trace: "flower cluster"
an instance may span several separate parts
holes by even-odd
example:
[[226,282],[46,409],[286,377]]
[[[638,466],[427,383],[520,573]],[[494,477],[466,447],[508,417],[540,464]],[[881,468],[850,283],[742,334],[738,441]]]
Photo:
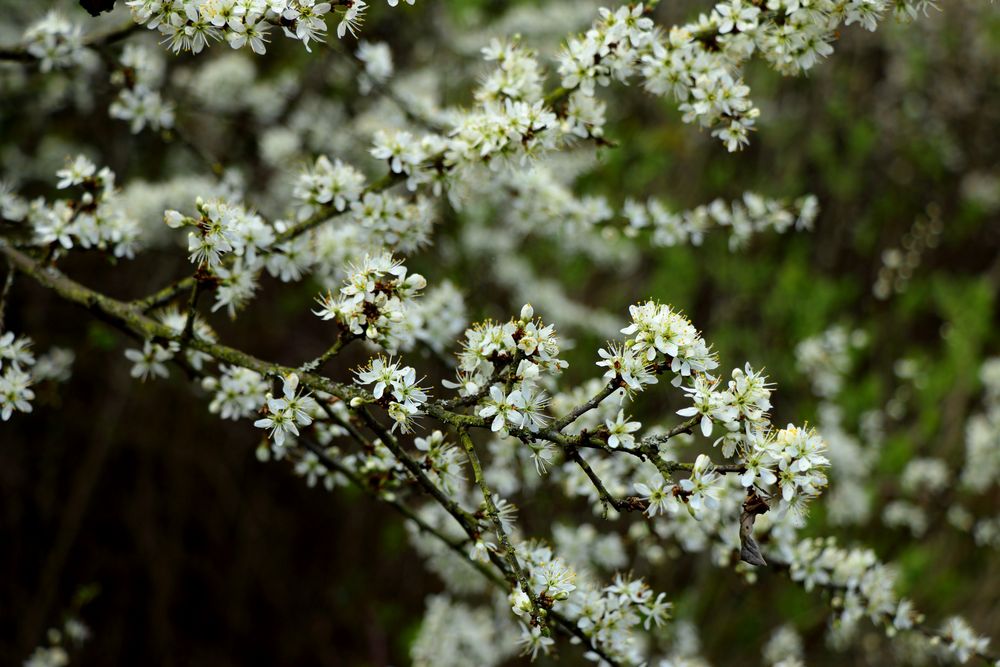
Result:
[[[357,383],[361,385],[373,385],[372,394],[376,400],[384,402],[388,413],[394,422],[392,431],[399,427],[403,433],[411,432],[414,418],[419,415],[428,398],[426,390],[419,385],[415,369],[409,366],[403,366],[397,361],[380,356],[374,358],[362,369],[355,372]],[[433,443],[425,440],[425,445],[429,451]]]
[[282,397],[276,398],[269,393],[265,396],[264,416],[254,422],[254,426],[267,430],[275,448],[280,449],[285,446],[286,435],[299,436],[298,426],[307,426],[311,424],[319,406],[309,393],[303,394],[298,392],[299,377],[294,373],[283,377]]
[[[343,214],[350,224],[322,229],[319,235],[320,254],[329,253],[337,255],[337,259],[359,259],[366,252],[374,252],[388,249],[408,253],[428,243],[433,222],[433,210],[429,200],[421,196],[411,199],[375,190],[366,190],[364,175],[354,167],[338,159],[332,162],[324,156],[317,158],[314,168],[303,171],[296,180],[293,195],[300,204],[296,208],[296,217],[301,222]],[[375,148],[376,155],[388,159],[397,172],[403,169],[403,157],[392,157],[392,149],[387,153],[378,152]],[[414,169],[408,180],[414,184],[422,182],[429,172]],[[393,135],[403,141],[405,137]]]
[[683,386],[682,390],[691,398],[693,406],[676,411],[680,415],[686,417],[700,416],[700,426],[703,434],[706,438],[712,434],[714,422],[723,425],[726,432],[716,443],[723,441],[723,455],[728,458],[732,456],[738,446],[746,440],[751,432],[763,432],[770,426],[768,411],[771,407],[770,397],[772,385],[762,373],[753,370],[747,362],[744,369],[734,369],[726,389],[720,389],[721,381],[708,373],[703,373],[692,377],[690,386]]
[[[790,424],[785,429],[778,430],[771,438],[751,440],[752,449],[747,458],[752,459],[759,453],[762,458],[770,458],[777,463],[777,482],[780,487],[782,502],[787,506],[801,508],[805,502],[818,496],[827,483],[825,468],[829,465],[829,460],[824,456],[825,444],[819,434],[813,429],[798,428]],[[760,479],[766,483],[770,476],[764,474],[765,468],[760,468],[761,475]],[[744,475],[742,482],[747,486],[748,475]]]
[[37,362],[31,350],[31,340],[26,337],[16,337],[13,332],[8,331],[0,336],[0,397],[0,419],[7,422],[15,411],[28,413],[32,411],[31,401],[35,396],[31,386],[34,380],[29,370]]
[[528,158],[539,155],[556,146],[557,136],[547,130],[558,127],[558,118],[542,99],[533,103],[506,98],[501,102],[486,102],[478,109],[461,115],[455,123],[445,149],[444,156],[447,165],[467,165],[486,161],[494,165],[526,163]]
[[44,73],[57,68],[68,68],[81,63],[85,52],[83,45],[81,28],[55,11],[50,11],[41,19],[32,25],[25,31],[24,40],[29,54],[40,61],[40,68]]
[[145,47],[129,43],[123,49],[120,59],[121,67],[112,73],[112,83],[122,88],[108,110],[110,117],[130,122],[130,130],[135,134],[140,132],[147,126],[154,130],[173,128],[175,118],[174,105],[170,102],[163,99],[159,90],[164,76],[164,62],[161,54]]
[[[198,54],[213,42],[226,41],[234,50],[249,46],[255,54],[264,54],[273,28],[278,28],[286,37],[302,42],[307,51],[311,51],[310,42],[325,42],[328,15],[339,16],[337,35],[342,38],[349,32],[355,37],[367,6],[366,0],[348,0],[340,2],[319,2],[315,0],[127,0],[126,5],[130,7],[135,22],[162,33],[164,42],[175,52],[188,51]],[[389,0],[389,6],[396,6],[399,0]],[[415,0],[407,0],[410,5]]]
[[79,155],[56,173],[58,189],[77,188],[81,191],[78,197],[48,202],[43,198],[34,199],[28,208],[26,219],[33,229],[37,245],[49,245],[58,252],[78,247],[86,249],[110,249],[116,257],[132,258],[138,246],[140,232],[138,223],[124,211],[115,184],[115,175],[107,166],[98,170],[95,164],[83,155]]
[[[466,331],[466,339],[459,357],[458,382],[445,381],[445,386],[459,390],[459,394],[467,396],[476,394],[488,387],[488,395],[482,400],[478,415],[491,420],[491,427],[494,432],[505,432],[510,427],[526,429],[533,432],[544,426],[548,418],[546,413],[549,397],[540,384],[544,377],[559,373],[566,363],[558,358],[559,346],[554,327],[534,318],[534,309],[526,304],[521,311],[519,319],[502,324],[491,322],[482,323]],[[497,383],[499,371],[507,371],[503,383]]]
[[[425,466],[431,479],[449,493],[455,493],[466,480],[463,468],[464,456],[460,449],[446,440],[445,434],[439,430],[434,430],[426,438],[414,438],[414,446],[425,456]],[[393,396],[397,397],[394,390]]]
[[[640,628],[647,630],[663,624],[670,616],[672,606],[662,593],[656,594],[642,579],[616,575],[612,583],[602,586],[587,573],[575,571],[547,545],[537,542],[519,545],[519,554],[523,559],[529,583],[535,594],[551,601],[553,611],[565,613],[590,641],[592,646],[627,664],[642,663],[642,653],[633,633]],[[522,626],[521,646],[524,654],[536,657],[538,653],[548,653],[553,642],[535,628]],[[527,594],[518,588],[511,593],[509,601],[515,614],[522,617],[531,611]]]
[[149,0],[127,0],[126,5],[131,8],[134,21],[162,34],[164,43],[174,52],[188,51],[198,54],[213,42],[226,40],[233,49],[249,46],[257,55],[265,53],[271,28],[280,24],[285,36],[302,41],[308,51],[310,41],[322,42],[326,32],[325,16],[331,9],[330,2],[317,3],[313,0],[291,0],[238,2],[234,0],[196,0],[192,2]]
[[942,630],[943,636],[946,642],[945,651],[952,658],[960,663],[965,663],[974,655],[983,655],[989,646],[989,639],[976,634],[966,621],[960,617],[952,617],[946,621]]
[[354,167],[337,159],[333,163],[325,156],[319,156],[314,167],[300,173],[294,186],[293,195],[301,204],[297,209],[298,220],[306,220],[320,211],[343,211],[359,200],[364,191],[365,183],[365,176]]
[[644,15],[642,3],[632,7],[624,6],[615,11],[604,8],[600,8],[600,17],[582,37],[569,40],[558,56],[558,69],[564,89],[579,89],[584,95],[594,95],[596,85],[606,86],[613,80],[624,82],[633,72],[643,49],[649,47],[653,38],[653,21]]
[[544,75],[535,53],[531,50],[523,47],[516,37],[512,42],[494,38],[480,51],[484,61],[497,63],[497,67],[484,78],[476,92],[476,99],[481,102],[508,99],[515,101],[535,102],[543,98]]
[[426,280],[419,274],[407,275],[407,268],[387,252],[373,256],[366,256],[362,262],[352,267],[348,277],[338,294],[328,293],[317,299],[321,307],[313,312],[323,320],[334,319],[346,328],[352,335],[365,338],[380,345],[390,352],[411,347],[413,343],[413,324],[410,320],[410,305],[415,296],[426,286]]
[[622,212],[628,223],[627,232],[635,234],[647,230],[651,231],[651,241],[654,245],[670,247],[689,244],[700,245],[706,233],[714,228],[728,229],[732,231],[729,241],[731,249],[742,247],[755,234],[768,230],[781,233],[792,227],[799,229],[810,229],[818,212],[817,199],[813,196],[801,197],[791,205],[781,200],[768,198],[749,192],[743,195],[742,201],[727,203],[720,199],[709,204],[679,213],[672,212],[656,199],[650,199],[644,204],[635,200],[626,200]]
[[431,171],[420,169],[424,162],[440,153],[445,143],[439,135],[427,134],[419,139],[406,130],[377,130],[373,138],[373,146],[370,152],[373,157],[387,162],[391,173],[407,175],[407,188],[414,191],[419,185],[430,181],[433,177]]
[[628,338],[621,349],[622,354],[614,358],[622,361],[620,370],[612,364],[612,358],[607,351],[600,355],[606,360],[597,364],[608,367],[608,374],[613,371],[633,389],[638,389],[641,384],[650,384],[637,380],[633,383],[628,381],[622,373],[628,370],[638,370],[637,364],[642,364],[642,368],[655,363],[664,362],[662,370],[669,370],[676,375],[672,383],[678,387],[684,379],[692,375],[709,371],[717,367],[718,363],[710,348],[690,321],[682,314],[665,305],[648,300],[644,303],[630,306],[629,311],[633,323],[621,330]]
[[220,373],[219,377],[207,376],[202,380],[202,388],[213,393],[209,408],[210,413],[218,414],[220,418],[236,420],[251,417],[262,404],[266,402],[269,385],[263,376],[255,371],[237,366],[220,366]]
[[782,555],[787,559],[792,579],[801,583],[808,591],[817,586],[843,590],[843,608],[839,615],[840,622],[849,625],[855,625],[865,613],[876,623],[890,617],[898,629],[906,629],[913,619],[906,613],[897,615],[897,610],[902,609],[905,613],[911,606],[904,601],[900,602],[893,591],[897,572],[878,561],[875,553],[868,549],[847,549],[839,547],[833,539],[816,538],[803,540],[785,551]]
[[224,256],[231,253],[237,257],[245,257],[248,263],[255,263],[260,255],[270,248],[275,239],[274,230],[261,217],[239,205],[220,200],[205,201],[199,198],[195,204],[197,217],[188,217],[175,210],[166,211],[164,217],[166,224],[172,228],[189,227],[188,240],[189,259],[197,265],[214,270],[221,268]]
[[1000,357],[993,357],[984,362],[979,373],[985,389],[984,406],[982,411],[973,415],[967,423],[965,437],[965,464],[961,474],[962,485],[971,490],[981,492],[996,484],[1000,478],[1000,447],[996,447],[1000,439]]
[[868,30],[876,29],[879,17],[892,6],[900,16],[913,17],[924,2],[877,0],[854,0],[842,4],[829,0],[805,4],[782,0],[771,0],[762,6],[742,0],[729,0],[718,3],[709,15],[700,15],[699,20],[664,31],[656,30],[640,4],[615,10],[601,9],[601,16],[582,37],[569,40],[557,59],[563,87],[576,92],[573,97],[594,96],[597,85],[603,86],[641,74],[646,91],[659,95],[669,95],[678,101],[684,120],[710,129],[732,152],[746,145],[760,111],[749,98],[750,89],[741,78],[742,65],[757,52],[774,68],[786,74],[797,74],[809,69],[832,52],[836,31],[841,24],[861,23]]
[[516,377],[522,382],[536,379],[542,374],[557,374],[567,363],[558,358],[560,349],[553,325],[546,325],[534,318],[534,308],[527,304],[521,310],[520,317],[501,324],[493,321],[481,322],[466,330],[461,351],[457,354],[458,364],[457,382],[443,381],[446,387],[457,389],[460,396],[471,396],[487,390],[497,372],[506,368],[514,370]]

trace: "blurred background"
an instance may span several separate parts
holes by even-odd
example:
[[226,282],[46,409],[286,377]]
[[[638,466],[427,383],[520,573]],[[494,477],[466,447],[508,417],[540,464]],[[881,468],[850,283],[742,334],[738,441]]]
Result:
[[[1000,494],[995,483],[984,492],[905,495],[898,478],[914,457],[940,457],[956,472],[963,466],[967,420],[982,409],[981,364],[1000,351],[1000,16],[994,3],[956,0],[910,25],[885,24],[875,33],[846,29],[831,58],[800,79],[783,78],[758,62],[746,74],[762,116],[749,149],[733,155],[681,119],[673,104],[643,94],[639,86],[616,90],[606,134],[616,145],[571,161],[576,193],[605,195],[611,202],[656,196],[678,211],[752,190],[775,198],[816,194],[821,212],[812,231],[761,234],[733,253],[723,232],[711,233],[699,247],[656,248],[640,243],[601,259],[588,252],[568,252],[550,235],[518,238],[521,265],[512,268],[503,254],[475,254],[470,228],[502,224],[504,211],[488,202],[473,215],[442,207],[434,248],[407,262],[433,282],[451,278],[464,292],[470,320],[515,314],[525,299],[508,275],[555,282],[561,295],[590,309],[569,313],[556,295],[535,309],[570,339],[568,385],[595,376],[594,351],[614,331],[593,323],[625,321],[627,304],[650,296],[684,309],[727,364],[765,366],[776,385],[774,423],[808,421],[832,428],[822,406],[837,406],[839,427],[855,440],[872,473],[856,483],[867,499],[867,515],[852,521],[829,515],[828,497],[811,514],[809,532],[867,545],[900,567],[902,589],[933,622],[961,612],[979,632],[1000,639],[1000,540],[960,530],[947,510],[958,503],[974,517],[996,517]],[[410,547],[399,518],[354,491],[310,489],[284,465],[259,463],[253,455],[260,433],[245,423],[221,422],[176,369],[169,380],[140,384],[130,378],[123,336],[26,280],[17,280],[8,307],[7,328],[33,336],[38,350],[61,344],[76,352],[72,379],[40,394],[34,410],[0,426],[0,664],[20,664],[67,613],[75,613],[92,629],[74,664],[233,665],[405,665],[429,594],[443,590]],[[378,176],[383,168],[364,153],[372,127],[400,111],[357,94],[349,40],[310,55],[288,40],[275,39],[263,58],[217,46],[199,57],[167,55],[164,95],[178,104],[177,130],[135,134],[106,113],[116,91],[101,57],[77,70],[45,76],[27,64],[0,64],[0,176],[28,196],[53,195],[53,173],[80,151],[113,168],[137,214],[164,239],[137,259],[112,265],[102,256],[71,256],[60,266],[79,281],[120,298],[138,298],[190,272],[186,255],[160,222],[163,208],[190,208],[193,198],[244,189],[263,213],[281,214],[301,154],[342,156]],[[787,621],[803,634],[808,665],[907,664],[870,625],[861,640],[841,652],[825,642],[828,603],[780,576],[764,573],[754,588],[702,557],[679,554],[663,568],[637,572],[675,601],[677,616],[696,624],[703,655],[717,665],[756,663],[770,630]],[[518,34],[545,54],[595,17],[595,3],[529,3],[483,0],[420,1],[412,8],[371,7],[362,37],[391,44],[402,96],[422,87],[434,90],[442,104],[469,103],[476,76],[486,70],[476,51],[489,37]],[[257,300],[235,321],[211,318],[222,340],[264,358],[295,364],[327,349],[330,329],[309,313],[317,286],[308,281],[289,288],[267,277]],[[123,8],[97,22],[71,1],[0,2],[2,44],[17,43],[23,27],[55,7],[90,30],[127,20]],[[517,500],[525,532],[545,536],[550,515],[596,521],[583,503],[534,496]],[[799,345],[807,339],[833,347],[846,362],[835,391],[815,387],[825,364]],[[661,4],[655,19],[664,26],[689,20],[710,5],[686,0]],[[926,518],[923,531],[887,516],[883,509],[903,497]],[[665,412],[651,391],[635,407],[643,422]],[[433,382],[449,373],[438,359],[414,357]],[[330,373],[344,372],[365,357],[357,348]],[[166,178],[172,184],[155,197],[141,189]],[[558,662],[580,665],[582,656],[567,646]]]

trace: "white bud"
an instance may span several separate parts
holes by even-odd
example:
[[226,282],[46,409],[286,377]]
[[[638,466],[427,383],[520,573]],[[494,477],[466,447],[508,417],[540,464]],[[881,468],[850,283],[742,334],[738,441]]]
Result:
[[533,307],[529,304],[525,304],[522,308],[520,312],[520,319],[524,321],[531,320],[534,314]]
[[164,214],[164,221],[168,227],[176,229],[182,227],[184,223],[184,216],[179,211],[173,210],[167,210]]
[[292,373],[284,377],[284,394],[287,396],[292,396],[296,392],[299,382],[298,374]]
[[261,462],[267,462],[270,458],[270,449],[266,443],[263,443],[257,447],[255,451],[256,458]]

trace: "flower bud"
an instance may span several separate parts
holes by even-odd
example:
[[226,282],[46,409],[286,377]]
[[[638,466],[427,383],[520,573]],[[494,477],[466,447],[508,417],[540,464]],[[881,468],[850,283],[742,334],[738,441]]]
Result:
[[179,211],[173,210],[167,210],[164,214],[164,219],[165,223],[168,227],[176,229],[182,227],[184,224],[184,216]]

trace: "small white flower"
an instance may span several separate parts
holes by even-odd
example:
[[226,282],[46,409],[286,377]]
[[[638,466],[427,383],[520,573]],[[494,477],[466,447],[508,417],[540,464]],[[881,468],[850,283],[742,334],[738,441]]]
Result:
[[635,444],[635,438],[632,434],[641,428],[641,423],[637,421],[626,421],[623,410],[620,409],[615,420],[606,420],[605,424],[609,432],[608,445],[613,448],[622,447],[628,449],[634,448]]
[[142,350],[130,349],[125,351],[125,357],[134,363],[131,372],[131,377],[144,381],[150,378],[160,377],[165,378],[170,375],[164,362],[171,360],[174,356],[173,352],[147,340],[144,344]]

